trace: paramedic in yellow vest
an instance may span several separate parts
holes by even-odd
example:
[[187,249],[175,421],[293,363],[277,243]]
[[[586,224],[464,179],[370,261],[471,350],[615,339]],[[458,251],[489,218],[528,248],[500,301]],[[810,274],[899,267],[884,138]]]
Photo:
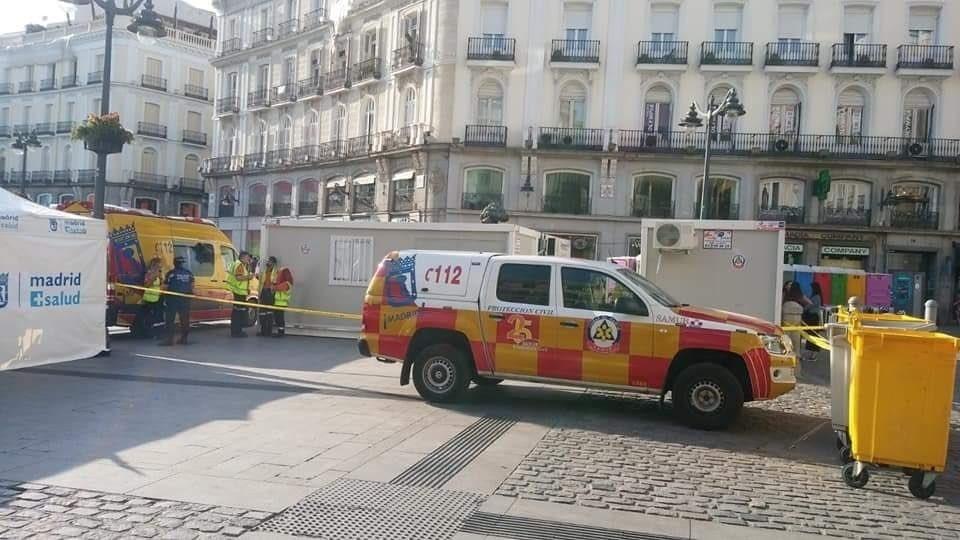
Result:
[[133,331],[135,335],[150,338],[154,337],[154,328],[156,323],[162,319],[161,294],[160,290],[162,285],[162,260],[158,257],[154,257],[149,264],[143,282],[143,287],[156,290],[143,291],[140,309],[134,325]]
[[[274,268],[274,275],[276,276],[273,281],[274,302],[274,306],[284,308],[289,306],[292,294],[293,282],[292,274],[288,268],[279,266],[275,257],[270,257]],[[278,333],[273,337],[283,337],[285,334],[285,311],[281,310],[274,310],[274,324]]]
[[[262,306],[273,306],[275,298],[274,293],[274,284],[276,277],[277,268],[276,266],[277,262],[276,258],[271,256],[267,258],[265,268],[262,274],[258,276],[261,288],[259,292],[259,300]],[[267,337],[272,336],[275,318],[274,311],[265,307],[261,307],[259,313],[259,322],[260,328],[257,335]]]
[[[252,273],[249,266],[252,260],[251,256],[247,251],[242,251],[239,256],[239,260],[233,262],[229,269],[226,282],[227,288],[232,294],[234,301],[246,302],[248,297],[250,281],[253,277]],[[246,307],[234,304],[231,313],[231,337],[240,338],[247,336],[243,331]]]

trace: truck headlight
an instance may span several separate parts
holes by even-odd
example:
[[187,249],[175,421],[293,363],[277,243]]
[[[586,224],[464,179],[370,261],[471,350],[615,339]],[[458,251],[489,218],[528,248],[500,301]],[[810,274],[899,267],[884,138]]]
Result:
[[785,355],[790,353],[792,347],[784,336],[776,335],[760,335],[764,347],[768,353],[776,355]]

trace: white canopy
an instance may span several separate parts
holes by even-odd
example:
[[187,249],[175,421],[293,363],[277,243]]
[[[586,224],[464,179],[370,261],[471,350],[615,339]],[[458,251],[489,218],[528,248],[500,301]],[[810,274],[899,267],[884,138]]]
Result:
[[13,369],[91,357],[102,351],[105,346],[106,273],[107,247],[106,225],[104,221],[58,211],[32,203],[0,188],[0,370]]

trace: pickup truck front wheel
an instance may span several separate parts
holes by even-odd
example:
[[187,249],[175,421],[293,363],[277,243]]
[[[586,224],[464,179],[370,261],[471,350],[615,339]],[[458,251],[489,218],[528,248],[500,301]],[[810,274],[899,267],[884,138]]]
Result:
[[447,344],[437,344],[425,348],[415,357],[413,365],[413,382],[418,392],[425,400],[433,402],[451,402],[457,400],[468,386],[472,375],[466,358],[462,351],[455,347]]
[[672,390],[674,413],[679,421],[691,427],[708,430],[723,429],[727,427],[734,421],[741,410],[744,398],[743,391],[737,378],[725,367],[711,363],[703,363],[689,366],[678,375]]

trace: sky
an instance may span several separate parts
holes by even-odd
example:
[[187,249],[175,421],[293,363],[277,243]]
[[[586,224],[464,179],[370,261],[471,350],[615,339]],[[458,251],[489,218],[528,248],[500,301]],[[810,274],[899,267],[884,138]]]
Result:
[[[39,24],[46,24],[65,20],[68,12],[72,13],[78,7],[56,0],[0,0],[3,7],[3,15],[0,19],[0,33],[22,31],[26,24],[32,23]],[[212,0],[180,0],[204,9],[212,10]],[[79,9],[89,9],[88,5]]]

